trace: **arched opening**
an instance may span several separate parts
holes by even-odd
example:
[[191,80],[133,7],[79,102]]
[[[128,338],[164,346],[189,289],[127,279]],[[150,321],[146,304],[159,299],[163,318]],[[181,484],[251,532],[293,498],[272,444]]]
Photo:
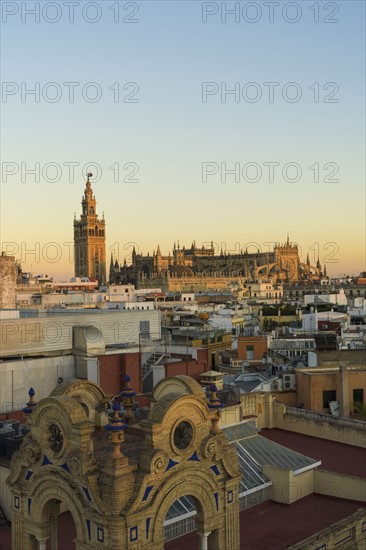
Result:
[[42,530],[41,536],[34,535],[33,540],[33,547],[38,550],[72,550],[76,549],[76,544],[77,534],[76,525],[71,512],[67,509],[67,505],[61,501],[56,499],[50,499],[45,505],[41,514],[40,523]]
[[28,517],[30,528],[23,533],[22,542],[13,546],[19,550],[25,548],[32,550],[75,550],[86,543],[88,535],[85,523],[83,520],[81,503],[77,495],[72,487],[59,482],[54,478],[38,479],[35,487],[28,499]]
[[197,530],[196,521],[197,512],[195,500],[189,496],[184,496],[177,500],[176,500],[170,508],[166,516],[164,523],[164,539],[166,543],[166,548],[170,548],[169,542],[193,532]]
[[217,550],[214,542],[216,533],[215,531],[211,532],[207,527],[207,518],[205,519],[205,513],[203,505],[198,498],[188,494],[180,497],[171,504],[165,516],[163,524],[163,530],[164,550],[185,550],[189,547],[189,550]]
[[[218,540],[218,533],[221,526],[221,522],[219,518],[215,521],[213,516],[215,515],[212,505],[213,499],[210,498],[209,492],[202,491],[202,485],[193,483],[188,491],[180,490],[184,488],[176,486],[170,490],[160,508],[160,513],[156,516],[154,528],[157,538],[161,532],[162,545],[155,539],[157,544],[156,548],[162,548],[165,550],[197,550],[216,550],[220,547],[216,543]],[[174,499],[174,493],[179,498]]]
[[71,512],[67,511],[61,513],[51,520],[51,535],[46,544],[46,550],[71,550],[76,549],[76,545],[75,541],[77,537],[76,528]]

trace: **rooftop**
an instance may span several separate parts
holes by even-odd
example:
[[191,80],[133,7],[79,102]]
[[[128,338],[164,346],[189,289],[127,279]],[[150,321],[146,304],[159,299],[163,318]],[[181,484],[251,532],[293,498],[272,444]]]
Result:
[[[240,513],[240,536],[243,546],[251,550],[284,550],[289,546],[296,543],[352,514],[362,507],[359,502],[352,501],[330,497],[320,496],[313,494],[294,503],[290,506],[268,501]],[[185,536],[168,542],[164,546],[165,550],[200,550],[198,532],[193,532]]]
[[260,435],[258,429],[248,422],[243,422],[223,429],[223,430],[230,443],[234,445],[238,455],[239,465],[242,475],[239,492],[242,494],[265,484],[271,484],[262,471],[263,465],[269,465],[292,470],[296,472],[314,468],[318,466],[320,462],[285,447]]
[[[290,545],[294,544],[350,515],[361,508],[360,503],[331,497],[311,495],[296,502],[290,506],[279,504],[272,501],[268,501],[240,513],[240,533],[241,541],[245,541],[245,547],[251,550],[284,550]],[[180,538],[171,540],[164,545],[164,550],[199,550],[199,538],[197,530]],[[70,541],[75,535],[75,527],[70,513],[65,513],[60,516],[58,533],[59,537],[59,548],[63,548],[62,544],[65,538]],[[11,550],[11,527],[3,523],[0,527],[0,538],[2,545],[2,550]]]
[[322,469],[339,473],[366,478],[366,449],[337,442],[318,438],[275,428],[270,429],[262,429],[260,433],[263,437],[278,443],[296,451],[307,455],[315,460],[321,460],[322,464]]

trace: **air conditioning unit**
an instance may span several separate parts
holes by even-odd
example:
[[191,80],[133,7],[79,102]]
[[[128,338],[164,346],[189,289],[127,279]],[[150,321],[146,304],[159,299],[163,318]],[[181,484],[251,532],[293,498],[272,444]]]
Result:
[[273,383],[272,385],[272,389],[275,391],[279,390],[279,384],[277,383]]
[[291,378],[289,375],[285,375],[284,378],[284,379],[286,382],[290,382]]
[[290,389],[291,388],[291,384],[289,382],[285,382],[284,386],[286,390],[287,389]]

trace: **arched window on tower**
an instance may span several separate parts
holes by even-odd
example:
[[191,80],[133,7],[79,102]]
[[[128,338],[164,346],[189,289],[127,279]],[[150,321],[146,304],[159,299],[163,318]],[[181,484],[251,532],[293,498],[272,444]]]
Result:
[[90,215],[94,215],[95,211],[94,213],[94,209],[92,206],[90,209]]
[[92,231],[93,230],[89,229],[89,236],[92,236]]

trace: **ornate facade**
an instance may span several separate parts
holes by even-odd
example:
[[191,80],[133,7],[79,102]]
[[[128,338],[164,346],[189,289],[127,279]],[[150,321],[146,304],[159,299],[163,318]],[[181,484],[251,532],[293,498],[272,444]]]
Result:
[[[196,523],[200,537],[202,550],[207,549],[207,539],[210,534],[210,548],[217,550],[240,550],[239,507],[239,486],[240,474],[236,452],[218,426],[217,401],[213,398],[208,402],[200,385],[190,377],[178,376],[160,381],[154,389],[150,414],[145,420],[138,421],[131,416],[131,405],[134,394],[129,385],[121,392],[127,411],[123,419],[118,418],[119,403],[114,402],[114,418],[108,423],[106,407],[109,400],[98,385],[88,381],[73,381],[61,384],[46,398],[28,408],[30,431],[19,450],[13,457],[8,484],[12,493],[13,509],[12,532],[14,550],[44,550],[49,538],[53,550],[57,550],[57,518],[61,511],[68,510],[72,515],[76,532],[75,548],[79,550],[94,549],[123,550],[130,549],[162,550],[164,545],[164,519],[175,501],[189,495],[195,502],[197,514]],[[108,433],[104,427],[111,433],[112,445],[108,441]]]
[[215,289],[228,287],[230,283],[245,280],[270,279],[276,282],[296,282],[300,280],[319,279],[322,275],[321,267],[318,261],[316,266],[311,266],[308,256],[306,262],[300,262],[298,246],[288,240],[283,244],[277,243],[272,252],[266,253],[261,252],[249,253],[247,249],[242,251],[238,254],[228,254],[221,251],[219,255],[215,254],[213,243],[207,248],[197,248],[194,242],[189,249],[174,246],[172,253],[167,256],[163,256],[159,245],[152,255],[137,254],[133,249],[131,266],[119,265],[118,261],[111,258],[109,277],[109,283],[120,284],[131,283],[140,286],[154,288],[159,287],[165,290],[197,290],[205,288]]
[[74,218],[74,243],[75,277],[83,277],[94,278],[98,280],[99,284],[104,284],[106,281],[106,244],[105,225],[104,214],[102,219],[99,219],[96,208],[96,200],[91,187],[90,178],[92,174],[88,172],[86,186],[82,200],[82,211],[80,219]]

